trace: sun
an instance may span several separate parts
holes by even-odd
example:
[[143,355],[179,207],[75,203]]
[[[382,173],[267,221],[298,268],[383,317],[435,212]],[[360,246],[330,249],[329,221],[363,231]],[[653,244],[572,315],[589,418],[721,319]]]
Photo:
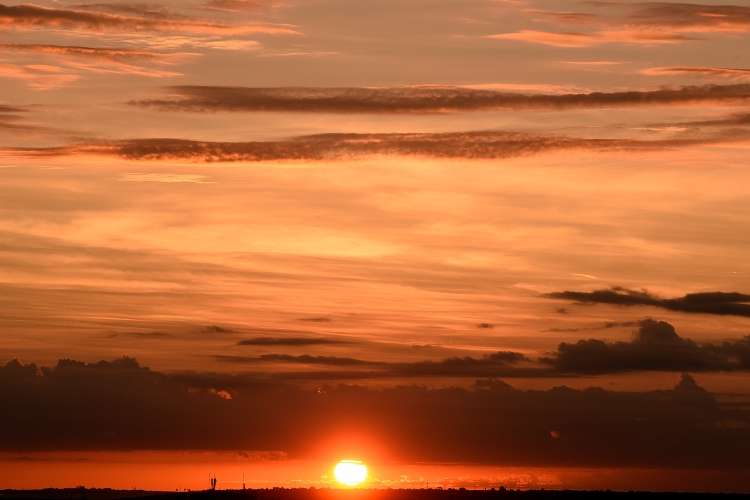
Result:
[[337,463],[334,469],[334,475],[337,482],[348,487],[355,487],[360,485],[367,479],[368,473],[368,468],[362,461],[356,460],[342,460]]

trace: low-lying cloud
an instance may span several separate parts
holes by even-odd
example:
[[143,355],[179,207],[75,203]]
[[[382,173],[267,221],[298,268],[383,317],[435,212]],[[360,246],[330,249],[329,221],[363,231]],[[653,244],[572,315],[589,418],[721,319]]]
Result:
[[352,368],[361,368],[361,371],[334,372],[303,372],[297,371],[277,372],[275,377],[283,379],[336,379],[415,378],[423,377],[456,378],[497,377],[501,376],[516,377],[535,377],[552,375],[548,369],[529,366],[517,366],[521,364],[530,364],[531,360],[521,353],[509,351],[499,351],[479,357],[452,357],[439,360],[431,360],[408,362],[394,362],[375,360],[366,360],[349,357],[327,356],[316,355],[264,354],[257,356],[221,355],[215,356],[219,362],[244,365],[259,365],[271,363],[290,365],[298,365]]
[[[576,332],[611,329],[617,327],[636,327],[630,342],[609,342],[597,339],[583,339],[573,343],[562,342],[552,355],[534,359],[518,352],[500,351],[477,357],[468,356],[431,360],[402,362],[322,355],[299,354],[263,354],[255,356],[233,355],[219,355],[214,358],[223,363],[258,367],[265,364],[276,364],[272,377],[282,380],[350,380],[364,379],[473,378],[481,377],[528,378],[563,377],[585,374],[611,374],[642,371],[691,372],[729,372],[750,370],[750,336],[721,342],[701,343],[679,336],[672,325],[664,321],[646,319],[638,321],[609,322],[594,328],[552,329],[548,331]],[[327,371],[310,371],[311,367],[325,366]]]
[[[198,373],[172,374],[155,372],[128,358],[111,362],[85,363],[64,359],[51,368],[12,362],[0,368],[0,396],[11,411],[0,412],[0,448],[7,451],[58,450],[181,449],[281,451],[291,458],[310,456],[325,443],[330,451],[332,440],[355,422],[357,435],[377,437],[379,445],[393,456],[404,460],[465,462],[510,465],[729,468],[743,468],[750,449],[750,421],[746,412],[724,411],[718,401],[687,375],[673,389],[648,392],[619,392],[601,389],[575,390],[563,386],[548,390],[520,390],[499,381],[485,380],[470,388],[320,386],[309,388],[286,383],[264,381],[251,376]],[[658,441],[659,447],[645,446]]]
[[240,340],[237,345],[244,346],[257,346],[264,347],[285,346],[300,347],[324,345],[334,345],[347,343],[349,342],[332,338],[296,337],[291,336],[273,337],[269,337],[256,337]]
[[652,76],[694,76],[718,78],[723,78],[732,80],[745,81],[750,80],[750,69],[746,68],[706,67],[708,66],[683,66],[679,67],[657,67],[647,68],[641,71],[641,74]]

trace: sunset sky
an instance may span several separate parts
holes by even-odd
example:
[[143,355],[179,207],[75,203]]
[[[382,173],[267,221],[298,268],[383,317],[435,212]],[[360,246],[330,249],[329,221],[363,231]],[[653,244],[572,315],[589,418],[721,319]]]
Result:
[[0,455],[0,487],[99,486],[175,489],[207,487],[208,472],[217,474],[220,487],[236,487],[244,471],[249,486],[330,486],[332,465],[339,459],[361,459],[371,466],[370,486],[486,486],[750,491],[750,4],[744,0],[684,2],[521,0],[128,0],[39,0],[0,4]]

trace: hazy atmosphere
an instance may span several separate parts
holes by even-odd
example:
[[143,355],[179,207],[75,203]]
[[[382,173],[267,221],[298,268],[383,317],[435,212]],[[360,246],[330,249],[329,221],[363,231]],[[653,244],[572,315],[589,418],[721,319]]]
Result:
[[206,473],[253,486],[325,486],[333,483],[332,466],[341,459],[363,460],[370,466],[369,486],[519,487],[750,491],[750,4],[742,0],[681,2],[518,0],[186,0],[121,1],[37,0],[0,4],[0,455],[0,487],[99,486],[168,489],[206,487]]

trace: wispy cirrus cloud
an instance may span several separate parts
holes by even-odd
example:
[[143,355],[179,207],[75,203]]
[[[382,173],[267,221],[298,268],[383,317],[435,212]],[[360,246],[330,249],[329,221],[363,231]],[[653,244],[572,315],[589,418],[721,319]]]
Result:
[[71,72],[61,66],[46,64],[24,64],[20,65],[0,63],[0,78],[3,78],[21,81],[25,83],[31,88],[37,90],[49,90],[68,85],[80,79],[79,75]]
[[556,47],[569,48],[584,48],[613,43],[647,45],[680,43],[692,39],[686,35],[640,30],[605,30],[593,32],[553,32],[534,30],[520,30],[522,31],[488,35],[484,38],[495,40],[519,41]]
[[[61,137],[68,137],[73,134],[68,131],[45,124],[35,122],[30,107],[22,107],[0,104],[0,133],[12,135],[26,139],[39,136],[55,137],[59,139]],[[0,63],[0,76],[3,67]]]
[[724,117],[686,122],[677,125],[680,125],[690,127],[718,127],[741,126],[746,126],[750,125],[750,113],[735,113]]
[[205,175],[193,174],[177,174],[155,173],[127,173],[120,177],[120,180],[124,182],[134,182],[161,183],[174,184],[187,183],[204,184],[210,182]]
[[214,10],[232,12],[253,12],[262,9],[275,6],[280,3],[280,0],[207,0],[204,5],[205,8]]
[[267,24],[231,24],[215,21],[190,18],[162,11],[153,11],[136,8],[112,10],[105,5],[90,6],[86,8],[52,8],[28,4],[16,5],[0,5],[0,26],[16,29],[55,29],[74,30],[98,33],[102,32],[127,33],[150,32],[187,33],[200,35],[221,34],[225,35],[240,34],[294,35],[300,34],[294,26]]
[[[644,26],[669,27],[684,32],[725,32],[750,31],[750,7],[741,5],[688,3],[684,2],[644,2],[631,5],[632,12],[626,17],[626,22]],[[606,6],[606,2],[599,3]],[[627,6],[631,4],[620,4]]]
[[650,76],[691,76],[727,79],[745,81],[750,81],[750,68],[730,68],[702,66],[677,66],[675,67],[654,67],[641,70],[639,73]]
[[313,50],[298,48],[294,48],[290,49],[277,50],[269,51],[265,51],[258,55],[259,57],[268,58],[312,58],[312,59],[333,57],[341,55],[341,52],[335,51],[329,51]]
[[527,29],[511,32],[486,35],[488,39],[517,41],[566,48],[582,48],[610,44],[652,45],[679,43],[698,39],[696,35],[718,33],[744,33],[750,31],[750,7],[740,6],[658,2],[619,3],[615,2],[589,2],[587,5],[607,11],[596,10],[592,12],[563,12],[526,10],[538,20],[555,22],[564,25],[584,25],[590,29],[583,31],[571,31],[565,28],[549,29]]
[[192,54],[166,53],[162,52],[121,47],[100,47],[47,44],[29,44],[5,43],[0,45],[0,51],[13,52],[24,52],[58,56],[65,56],[112,60],[130,60],[134,59],[143,60],[157,60],[174,59],[191,55]]
[[596,68],[597,67],[604,67],[615,66],[624,64],[624,61],[608,60],[580,60],[576,61],[573,60],[569,61],[562,61],[562,64],[573,66],[588,67]]
[[[99,47],[74,45],[44,44],[27,44],[8,43],[0,45],[0,53],[7,53],[15,57],[11,59],[15,64],[8,63],[3,65],[4,70],[0,76],[27,81],[30,87],[39,90],[47,90],[68,85],[82,78],[86,74],[94,74],[105,75],[109,74],[128,75],[151,78],[167,78],[180,76],[181,73],[165,68],[174,66],[199,55],[191,52],[171,52],[137,49],[126,47]],[[23,57],[31,54],[44,59],[30,66]]]
[[0,104],[0,131],[8,133],[14,133],[25,134],[45,129],[27,122],[28,114],[28,109],[4,104]]

